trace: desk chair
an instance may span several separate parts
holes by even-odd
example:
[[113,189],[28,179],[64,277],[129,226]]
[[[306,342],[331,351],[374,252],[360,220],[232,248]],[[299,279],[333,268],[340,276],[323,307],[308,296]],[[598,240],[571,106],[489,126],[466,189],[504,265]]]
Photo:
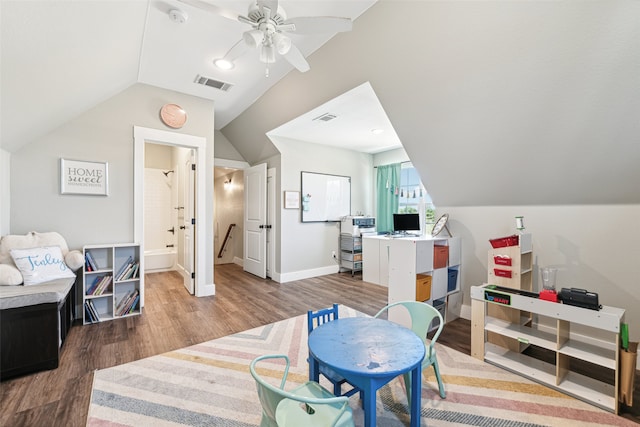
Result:
[[[333,385],[333,392],[335,396],[345,396],[349,397],[359,391],[358,388],[348,383],[347,380],[331,369],[325,366],[320,365],[320,373],[328,379]],[[339,319],[338,304],[333,304],[331,308],[322,309],[315,312],[310,310],[307,312],[308,332],[310,334],[314,328],[332,320]],[[341,389],[343,384],[348,384],[352,386],[352,389],[342,394]]]
[[[287,355],[263,355],[253,360],[250,365],[250,372],[256,382],[258,394],[262,407],[261,427],[353,427],[354,423],[351,409],[348,404],[348,397],[336,397],[316,382],[309,381],[289,391],[284,390],[288,374],[290,363]],[[285,368],[279,386],[273,385],[258,374],[256,365],[259,361],[281,359],[285,361]],[[265,373],[271,373],[277,370],[265,367],[261,371]]]
[[[422,364],[423,370],[432,365],[434,369],[436,378],[438,383],[440,397],[444,399],[446,395],[439,369],[436,353],[435,344],[442,330],[444,325],[442,317],[438,310],[432,306],[423,302],[413,301],[402,301],[388,305],[379,311],[374,317],[378,317],[383,313],[393,307],[400,306],[405,307],[411,318],[411,330],[419,336],[425,345],[426,354]],[[428,344],[426,337],[433,319],[438,319],[439,323],[436,332]],[[410,375],[404,374],[405,385],[408,401],[411,402],[410,393]]]

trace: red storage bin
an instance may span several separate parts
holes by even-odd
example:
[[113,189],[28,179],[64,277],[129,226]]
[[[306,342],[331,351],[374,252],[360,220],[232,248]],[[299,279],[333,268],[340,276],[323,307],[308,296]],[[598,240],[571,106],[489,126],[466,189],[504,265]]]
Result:
[[490,239],[489,241],[493,248],[507,247],[510,246],[517,246],[519,243],[519,236],[517,235],[511,235],[513,236],[501,237],[503,238]]
[[497,265],[512,266],[512,260],[510,256],[502,255],[498,255],[494,256],[494,263]]
[[494,271],[495,275],[499,277],[510,278],[512,278],[512,272],[511,270],[507,270],[499,269],[495,268]]
[[449,246],[444,246],[434,245],[434,253],[433,268],[435,269],[447,267],[448,262]]

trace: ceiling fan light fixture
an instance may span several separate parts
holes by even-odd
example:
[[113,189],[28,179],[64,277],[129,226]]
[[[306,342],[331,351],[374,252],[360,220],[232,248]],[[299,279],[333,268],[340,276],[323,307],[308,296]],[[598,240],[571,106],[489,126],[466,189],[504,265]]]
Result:
[[214,65],[218,68],[222,70],[229,70],[234,68],[234,63],[224,58],[218,58],[213,61]]
[[243,33],[243,39],[248,46],[254,48],[262,44],[263,42],[264,36],[262,31],[256,29],[248,31]]
[[274,63],[275,61],[275,51],[273,45],[263,45],[261,50],[260,53],[260,61],[267,64]]
[[281,55],[285,55],[291,49],[292,43],[291,39],[278,32],[277,32],[272,35],[272,40],[278,53]]

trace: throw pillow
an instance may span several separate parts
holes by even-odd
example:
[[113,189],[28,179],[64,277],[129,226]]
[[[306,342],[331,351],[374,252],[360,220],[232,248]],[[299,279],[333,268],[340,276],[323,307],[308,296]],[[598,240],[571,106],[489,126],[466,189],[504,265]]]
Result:
[[0,285],[18,285],[22,284],[23,280],[22,276],[19,270],[12,265],[4,264],[0,264]]
[[11,255],[16,265],[22,274],[25,286],[37,284],[61,278],[75,278],[74,274],[65,263],[60,246],[49,246],[26,249],[11,249]]

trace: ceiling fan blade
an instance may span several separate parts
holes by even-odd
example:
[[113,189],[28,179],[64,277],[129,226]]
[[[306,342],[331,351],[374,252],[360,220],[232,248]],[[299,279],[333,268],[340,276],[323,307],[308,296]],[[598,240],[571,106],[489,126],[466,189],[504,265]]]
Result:
[[[238,21],[242,21],[241,16],[237,13],[231,10],[223,8],[207,2],[200,0],[178,0],[181,2],[203,10],[214,13],[231,20]],[[248,20],[248,18],[242,17],[243,18]]]
[[271,15],[275,15],[278,11],[278,0],[258,0],[258,5],[269,9]]
[[285,20],[284,24],[295,24],[295,32],[298,34],[319,34],[343,32],[352,31],[352,23],[351,19],[347,18],[324,16],[319,17],[297,17]]
[[295,45],[291,45],[289,51],[282,56],[292,65],[301,72],[305,72],[309,70],[310,66],[300,51]]

